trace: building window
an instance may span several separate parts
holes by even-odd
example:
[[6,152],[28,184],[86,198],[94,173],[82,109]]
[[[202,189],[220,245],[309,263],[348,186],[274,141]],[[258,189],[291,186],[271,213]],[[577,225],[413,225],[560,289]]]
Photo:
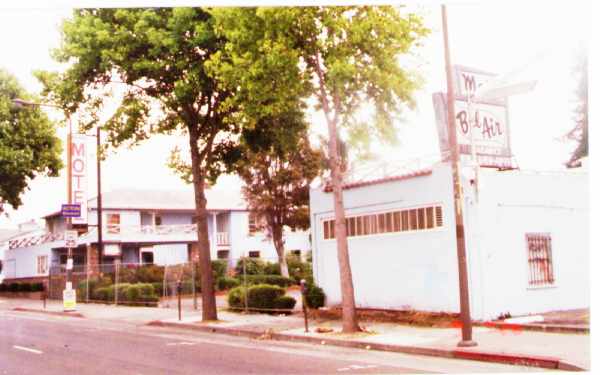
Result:
[[37,259],[37,273],[39,274],[43,274],[47,273],[48,269],[48,256],[44,255],[45,256],[38,256]]
[[153,264],[154,262],[154,253],[152,252],[142,252],[141,255],[141,260],[142,264]]
[[551,236],[547,233],[527,233],[526,237],[528,253],[529,277],[529,286],[544,286],[554,284],[553,266],[552,261]]
[[[417,231],[438,228],[443,226],[442,213],[442,206],[427,206],[425,207],[413,208],[395,211],[357,216],[350,216],[346,218],[346,227],[348,237],[354,237],[382,233],[393,233],[407,231]],[[335,239],[335,220],[331,219],[329,220],[323,220],[323,239]]]
[[250,235],[251,235],[255,234],[258,230],[258,219],[256,215],[257,214],[251,213],[249,215],[249,219],[248,230]]
[[249,251],[248,254],[249,257],[252,258],[260,258],[260,251]]
[[159,226],[162,225],[162,217],[157,215],[154,218],[154,224],[155,226]]
[[107,229],[108,233],[115,234],[121,233],[120,232],[120,214],[116,213],[118,214],[107,214],[107,221],[106,219],[107,225]]
[[228,259],[229,257],[229,250],[218,250],[217,253],[217,258],[220,259]]

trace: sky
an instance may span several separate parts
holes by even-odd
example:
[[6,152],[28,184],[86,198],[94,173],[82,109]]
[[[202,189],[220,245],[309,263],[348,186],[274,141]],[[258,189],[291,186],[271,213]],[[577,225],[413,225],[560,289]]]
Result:
[[[590,34],[590,3],[581,1],[569,2],[550,1],[492,2],[449,2],[447,9],[452,62],[502,75],[521,66],[528,66],[515,78],[525,80],[537,79],[536,88],[531,92],[509,98],[509,118],[512,151],[519,166],[523,169],[553,170],[562,168],[574,145],[558,141],[572,126],[572,112],[574,84],[572,70],[576,48],[587,41]],[[71,14],[72,1],[56,1],[50,5],[43,2],[23,0],[18,3],[0,4],[0,66],[15,75],[27,91],[38,92],[42,88],[30,72],[37,70],[56,70],[62,68],[50,57],[50,50],[60,45],[59,27],[63,19]],[[422,15],[426,24],[432,31],[419,50],[401,62],[423,74],[424,86],[415,94],[417,109],[403,113],[404,121],[399,125],[401,144],[393,147],[379,147],[379,155],[392,162],[435,156],[439,153],[436,126],[431,97],[433,93],[446,90],[440,5],[436,1],[422,4],[410,3],[407,8]],[[135,149],[120,149],[110,154],[103,164],[102,182],[104,192],[121,188],[189,189],[165,164],[173,146],[185,144],[186,140],[180,137],[156,136]],[[17,224],[59,210],[61,203],[66,203],[66,178],[63,174],[56,178],[37,177],[23,195],[23,206],[16,210],[8,210],[9,217],[0,217],[0,227],[13,227]],[[96,196],[94,138],[89,137],[89,164],[88,197]],[[323,113],[310,113],[310,120],[315,132],[324,133]],[[224,176],[218,182],[219,189],[233,189],[240,185],[236,177]],[[131,2],[110,1],[104,5],[137,5]],[[52,119],[60,120],[62,115],[52,110],[47,110]],[[191,5],[199,2],[179,1],[168,4]],[[81,2],[77,5],[100,5],[97,1]],[[59,138],[66,139],[66,128],[58,131]],[[160,5],[166,2],[144,1],[145,5]],[[243,4],[230,0],[229,5]],[[542,59],[534,60],[541,53]],[[304,0],[303,4],[315,4]]]

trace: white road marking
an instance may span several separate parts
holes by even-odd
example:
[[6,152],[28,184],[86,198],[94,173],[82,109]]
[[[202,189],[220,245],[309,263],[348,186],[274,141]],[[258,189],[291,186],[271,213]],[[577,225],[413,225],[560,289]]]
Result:
[[179,342],[175,343],[168,343],[165,345],[169,346],[173,346],[180,345],[178,346],[189,345],[187,346],[195,345],[195,343],[189,342]]
[[42,354],[43,352],[39,350],[29,348],[15,345],[13,345],[13,348],[19,350],[25,351],[37,354]]

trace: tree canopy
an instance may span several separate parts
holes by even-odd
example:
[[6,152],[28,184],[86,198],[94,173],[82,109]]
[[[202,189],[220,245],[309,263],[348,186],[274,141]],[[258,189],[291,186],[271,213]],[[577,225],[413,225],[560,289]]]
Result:
[[57,176],[63,165],[61,159],[61,141],[56,135],[55,124],[49,120],[43,111],[36,107],[30,108],[16,108],[12,101],[17,98],[27,100],[32,98],[19,84],[14,76],[0,68],[0,212],[4,211],[2,206],[6,203],[17,209],[22,203],[21,195],[27,188],[32,179],[39,175]]
[[231,88],[221,84],[209,70],[207,62],[223,48],[225,40],[215,34],[212,15],[200,8],[159,8],[133,9],[81,9],[74,12],[73,19],[65,22],[62,28],[63,44],[53,53],[56,60],[70,65],[63,74],[39,72],[38,76],[46,88],[45,93],[70,112],[78,110],[89,115],[89,122],[81,124],[84,129],[98,125],[99,113],[106,102],[118,100],[118,105],[114,114],[102,127],[107,134],[109,142],[115,146],[125,143],[134,145],[156,133],[180,132],[188,135],[192,180],[194,184],[199,245],[193,248],[192,260],[200,264],[203,300],[203,320],[217,319],[212,274],[210,267],[210,247],[207,224],[206,198],[204,192],[206,184],[214,181],[225,168],[229,155],[234,153],[236,146],[235,138],[243,126],[236,118],[236,107],[229,99],[234,93]]
[[[279,57],[279,51],[284,50],[289,61],[282,70],[289,75],[294,75],[299,83],[285,95],[285,88],[274,97],[295,97],[307,94],[316,100],[316,109],[323,112],[328,126],[329,140],[328,158],[330,167],[335,211],[335,227],[342,294],[343,332],[359,331],[355,312],[354,291],[349,259],[342,191],[342,174],[338,148],[339,126],[345,126],[351,135],[361,137],[373,134],[384,140],[396,139],[395,125],[403,108],[414,104],[412,96],[419,83],[417,76],[402,68],[398,59],[413,50],[428,31],[423,25],[421,18],[414,14],[402,14],[397,7],[348,6],[341,7],[241,8],[231,12],[224,11],[216,16],[218,30],[226,35],[236,59],[242,60],[247,68],[235,71],[238,81],[251,80],[255,68],[273,61],[272,53]],[[371,114],[369,121],[361,120],[364,113]],[[285,63],[286,59],[275,59]]]

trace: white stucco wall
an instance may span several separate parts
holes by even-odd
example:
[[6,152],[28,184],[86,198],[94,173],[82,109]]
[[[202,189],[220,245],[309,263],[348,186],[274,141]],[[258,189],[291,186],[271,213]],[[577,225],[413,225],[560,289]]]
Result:
[[[484,170],[481,177],[481,188],[478,227],[479,236],[474,253],[480,256],[473,268],[480,268],[479,290],[475,287],[474,300],[484,301],[476,313],[486,319],[495,318],[501,313],[510,312],[512,316],[547,311],[589,307],[589,211],[589,192],[588,175],[578,170],[552,173],[539,173],[523,171],[497,172]],[[547,287],[530,287],[529,282],[528,251],[525,233],[549,233],[552,241],[552,259],[555,284]]]
[[[550,174],[483,169],[480,174],[479,198],[476,202],[472,185],[463,177],[465,222],[471,313],[474,319],[490,319],[506,312],[516,315],[564,309],[589,307],[589,243],[588,182],[587,175],[576,170]],[[357,305],[365,307],[394,308],[410,308],[428,311],[459,312],[458,276],[453,202],[451,187],[451,171],[448,165],[439,164],[434,167],[432,175],[344,190],[344,202],[347,214],[376,213],[438,203],[443,206],[444,227],[425,231],[390,233],[349,238],[348,243]],[[334,218],[332,194],[315,189],[311,191],[311,228],[313,239],[313,263],[316,281],[326,292],[328,305],[341,303],[336,240],[323,240],[322,221]],[[530,288],[528,282],[529,273],[525,233],[551,233],[553,266],[556,282],[552,287]]]
[[[277,254],[273,242],[262,233],[249,234],[248,228],[249,212],[231,212],[230,231],[230,255],[235,259],[248,255],[248,251],[260,251],[260,257],[266,260],[273,262],[277,262]],[[284,233],[285,247],[286,251],[297,250],[304,252],[310,250],[309,231],[303,231],[291,232]]]
[[48,276],[48,270],[42,274],[37,274],[37,257],[44,255],[48,256],[47,264],[49,269],[51,265],[51,251],[52,245],[56,245],[58,242],[51,242],[35,246],[18,248],[10,250],[6,250],[4,260],[6,269],[4,274],[5,278],[20,278],[44,276]]
[[[458,311],[458,291],[456,249],[454,233],[454,220],[452,208],[451,171],[446,165],[437,165],[432,175],[344,190],[344,204],[348,215],[376,213],[433,204],[441,204],[444,224],[441,228],[418,231],[381,234],[349,238],[348,243],[357,305],[363,307],[409,308],[432,311]],[[313,263],[316,281],[325,290],[328,306],[341,303],[339,272],[335,240],[323,240],[322,221],[334,218],[332,193],[325,193],[319,189],[312,189],[311,194],[311,222],[313,233]]]
[[154,263],[158,265],[168,265],[179,264],[188,262],[188,250],[187,244],[167,244],[163,245],[153,245]]

